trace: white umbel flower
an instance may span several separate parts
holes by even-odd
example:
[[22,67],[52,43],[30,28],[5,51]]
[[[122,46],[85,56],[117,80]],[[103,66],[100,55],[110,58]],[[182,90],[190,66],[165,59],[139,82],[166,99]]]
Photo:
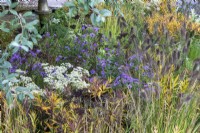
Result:
[[[77,89],[81,89],[86,88],[90,85],[86,83],[86,82],[82,80],[83,76],[89,76],[89,74],[88,70],[84,69],[80,67],[78,67],[74,68],[72,67],[74,66],[69,63],[64,63],[59,66],[46,65],[44,66],[43,67],[47,75],[44,79],[44,82],[51,86],[55,89],[58,89],[62,91],[64,88],[70,85]],[[73,68],[73,69],[70,73],[69,70],[70,68]]]

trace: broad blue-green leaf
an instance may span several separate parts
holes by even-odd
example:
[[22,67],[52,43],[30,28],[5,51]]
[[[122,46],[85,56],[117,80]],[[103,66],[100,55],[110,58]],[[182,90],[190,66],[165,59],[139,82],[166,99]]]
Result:
[[3,85],[8,83],[10,81],[8,80],[3,80],[2,83]]
[[7,32],[7,33],[11,31],[7,28],[2,27],[0,28],[3,32]]
[[21,33],[19,34],[15,37],[15,42],[19,42],[20,38],[22,35]]
[[36,37],[41,39],[43,37],[39,34],[37,34]]
[[7,27],[6,29],[6,22],[5,21],[1,23],[0,28],[1,30],[5,32],[9,32],[10,31]]
[[104,22],[105,22],[105,17],[101,17],[101,21]]
[[101,15],[105,17],[110,16],[112,15],[111,11],[110,11],[106,9],[103,9],[99,11]]
[[7,79],[11,80],[9,79],[15,80],[17,78],[15,77],[19,75],[16,73],[12,73],[8,75],[7,78]]
[[6,1],[9,7],[10,5],[11,7],[11,2],[12,4],[11,0],[6,0]]
[[84,4],[84,0],[78,0],[78,3],[83,4]]
[[29,41],[27,42],[27,46],[31,49],[33,49],[33,42]]
[[105,1],[103,0],[90,0],[92,1],[88,4],[93,8],[95,8],[93,7],[103,2]]
[[39,21],[40,20],[35,20],[33,21],[32,21],[26,24],[25,27],[28,28],[30,27],[28,26],[33,26],[37,24]]
[[17,96],[17,99],[22,102],[25,98],[25,94],[21,93],[20,92]]
[[13,98],[12,94],[10,90],[8,90],[8,92],[6,94],[6,100],[9,106],[10,105],[13,103]]
[[8,14],[8,10],[4,10],[3,12],[0,12],[0,17],[3,17]]
[[23,17],[33,16],[31,15],[33,15],[31,11],[29,11],[25,13],[24,12]]
[[26,94],[28,95],[30,99],[34,99],[34,95],[31,93]]
[[12,10],[9,10],[11,14],[12,14],[17,16],[18,14],[16,11],[11,9]]
[[84,4],[84,14],[88,14],[89,13],[89,9],[90,9],[88,5],[89,4]]
[[18,4],[18,2],[15,2],[11,4],[10,7],[11,8],[15,8]]
[[14,90],[16,90],[16,92],[30,92],[30,89],[25,87],[18,87]]
[[32,42],[35,44],[37,44],[37,42],[36,38],[32,37],[31,38]]
[[17,52],[19,49],[19,47],[15,47],[12,51],[13,54]]
[[98,9],[96,8],[94,8],[93,11],[94,12],[97,14],[99,14],[100,13]]
[[68,13],[70,17],[71,17],[75,16],[76,8],[70,8]]
[[14,41],[12,42],[11,42],[10,46],[16,47],[20,47],[20,44],[18,42]]
[[93,25],[96,25],[96,18],[95,13],[92,13],[90,17],[91,21]]
[[74,7],[75,7],[75,6],[74,2],[70,1],[69,2],[65,2],[64,5],[64,6],[71,7],[69,8]]
[[22,16],[21,20],[23,24],[26,24],[26,21]]
[[3,62],[5,63],[1,66],[8,68],[11,68],[12,66],[10,62],[6,61]]
[[101,16],[102,15],[98,15],[96,18],[96,22],[101,22],[102,21]]
[[27,52],[29,51],[29,48],[27,46],[23,46],[22,44],[21,48]]

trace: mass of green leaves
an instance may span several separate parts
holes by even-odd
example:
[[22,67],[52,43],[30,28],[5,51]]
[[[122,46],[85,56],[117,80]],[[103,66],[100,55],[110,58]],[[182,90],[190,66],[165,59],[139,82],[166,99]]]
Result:
[[[39,21],[38,20],[34,20],[30,22],[28,22],[24,19],[27,17],[32,16],[32,12],[27,12],[23,14],[23,15],[14,10],[18,3],[13,3],[9,0],[7,0],[8,5],[9,7],[8,9],[4,9],[3,12],[0,13],[0,17],[3,17],[9,13],[15,16],[14,19],[8,22],[4,21],[1,22],[0,29],[4,32],[10,32],[12,28],[21,28],[21,33],[17,34],[14,40],[12,40],[8,46],[4,51],[2,50],[0,61],[0,89],[6,96],[7,103],[10,105],[12,104],[14,99],[14,95],[12,93],[12,89],[14,88],[10,88],[10,84],[18,82],[17,78],[15,77],[19,74],[14,73],[10,73],[9,70],[12,66],[7,60],[9,56],[13,54],[19,50],[20,49],[22,49],[27,52],[31,49],[32,49],[34,44],[37,44],[37,39],[42,37],[41,36],[38,32],[35,26],[36,26]],[[29,96],[32,100],[33,96],[30,92],[30,88],[27,88],[19,87],[15,89],[17,95],[17,99],[21,100],[21,101],[27,96]]]

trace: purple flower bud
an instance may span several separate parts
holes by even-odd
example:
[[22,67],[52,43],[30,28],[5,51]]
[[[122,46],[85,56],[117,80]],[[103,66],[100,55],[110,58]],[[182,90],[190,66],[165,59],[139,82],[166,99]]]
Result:
[[43,71],[41,72],[40,73],[40,74],[43,78],[47,76],[47,74]]
[[105,50],[105,51],[109,51],[110,49],[106,47]]
[[93,68],[90,72],[92,75],[96,73],[96,72]]
[[90,33],[90,37],[93,38],[95,37],[95,34],[94,33]]
[[80,29],[84,30],[88,27],[86,25],[82,25],[82,28]]
[[99,30],[99,28],[97,27],[95,27],[93,28],[94,32],[98,32]]
[[46,32],[45,36],[48,37],[50,37],[51,36],[49,32]]
[[70,47],[68,46],[63,47],[69,51],[70,49]]
[[60,54],[57,58],[56,56],[56,62],[59,62],[62,58],[62,56]]
[[144,67],[143,65],[143,69],[146,70],[144,71],[149,70],[149,66],[145,65]]

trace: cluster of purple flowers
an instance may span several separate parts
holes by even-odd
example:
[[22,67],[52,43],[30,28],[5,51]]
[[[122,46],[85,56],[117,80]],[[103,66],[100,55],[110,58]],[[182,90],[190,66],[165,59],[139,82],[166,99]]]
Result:
[[176,3],[176,4],[178,11],[183,11],[190,12],[191,9],[195,9],[196,13],[199,14],[200,14],[200,1],[196,0],[177,0]]
[[12,69],[11,67],[10,72],[15,72],[17,68],[18,70],[19,66],[21,66],[21,65],[26,63],[27,62],[27,58],[26,57],[22,57],[20,53],[21,52],[17,52],[15,53],[11,56],[10,60],[9,60],[12,65]]
[[[90,70],[90,74],[93,76],[96,75],[101,77],[102,78],[106,79],[109,77],[115,78],[113,85],[116,87],[125,85],[130,87],[131,89],[133,84],[139,84],[140,80],[134,77],[138,77],[139,66],[141,65],[143,57],[142,55],[133,54],[133,55],[127,58],[123,49],[123,47],[120,42],[114,42],[115,44],[103,35],[99,36],[99,28],[88,25],[83,25],[81,29],[82,31],[82,35],[77,36],[74,40],[74,45],[70,46],[68,45],[64,47],[66,51],[72,52],[67,54],[66,59],[64,56],[59,55],[56,59],[57,61],[61,61],[65,58],[69,63],[72,59],[76,60],[75,65],[78,65]],[[151,77],[152,77],[151,69],[148,65],[144,65],[141,71],[142,75],[142,76],[150,78]]]
[[[141,83],[141,79],[136,78],[138,73],[142,74],[143,77],[148,77],[148,78],[152,77],[151,69],[149,65],[147,64],[140,68],[143,59],[143,55],[134,54],[131,56],[127,57],[122,45],[119,41],[114,42],[99,32],[100,29],[98,27],[94,27],[90,25],[83,25],[81,29],[82,33],[76,36],[74,40],[72,40],[73,44],[70,45],[68,44],[61,47],[60,50],[50,50],[51,48],[54,49],[54,47],[50,47],[53,45],[48,45],[49,56],[53,51],[55,56],[56,54],[56,58],[53,58],[54,63],[58,63],[69,62],[75,66],[80,66],[90,71],[91,76],[98,76],[104,79],[111,77],[114,79],[113,84],[114,87],[122,86],[126,86],[132,89],[133,85],[137,85]],[[40,62],[40,58],[41,50],[35,48],[27,53],[24,53],[20,51],[16,53],[10,58],[10,62],[12,63],[13,67],[10,72],[16,72],[14,71],[24,65],[26,68],[22,70],[26,70],[32,74],[33,72],[45,77],[46,75],[44,71]],[[46,33],[43,37],[47,38],[51,37],[49,33]]]
[[113,85],[116,86],[122,85],[126,85],[129,87],[127,88],[132,88],[132,85],[135,84],[139,84],[140,83],[139,79],[135,78],[133,78],[130,74],[124,73],[123,73],[118,76],[117,77],[115,80]]
[[73,45],[70,45],[68,44],[64,46],[65,51],[66,52],[61,55],[57,56],[56,61],[66,60],[67,61],[73,63],[71,64],[82,66],[87,68],[85,69],[91,69],[87,67],[92,61],[92,64],[96,61],[98,52],[99,49],[101,44],[103,44],[106,39],[105,40],[105,36],[100,36],[98,27],[94,27],[90,25],[83,25],[81,29],[81,35],[77,35],[73,41]]
[[16,72],[17,68],[18,69],[26,70],[27,73],[37,72],[35,71],[39,72],[39,73],[43,78],[45,75],[44,71],[41,64],[41,63],[37,61],[37,57],[40,55],[41,51],[40,49],[34,48],[33,49],[26,53],[24,51],[20,50],[12,55],[9,60],[12,65],[12,69],[11,67],[10,71],[12,73]]

